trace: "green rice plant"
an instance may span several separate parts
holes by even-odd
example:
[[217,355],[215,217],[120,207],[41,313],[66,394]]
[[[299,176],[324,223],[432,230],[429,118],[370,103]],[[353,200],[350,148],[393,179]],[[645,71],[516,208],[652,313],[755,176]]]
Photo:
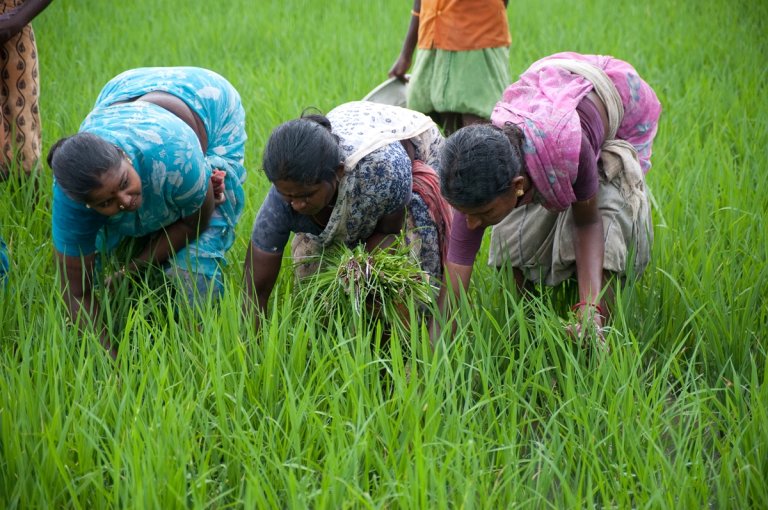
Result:
[[390,327],[400,328],[402,335],[407,336],[414,307],[425,306],[431,301],[435,293],[428,274],[424,272],[401,236],[385,249],[376,249],[369,252],[362,243],[352,248],[339,243],[332,246],[309,262],[318,264],[318,271],[304,280],[300,286],[300,291],[304,297],[300,302],[305,303],[312,301],[318,305],[318,319],[322,322],[337,319],[371,325],[378,319]]

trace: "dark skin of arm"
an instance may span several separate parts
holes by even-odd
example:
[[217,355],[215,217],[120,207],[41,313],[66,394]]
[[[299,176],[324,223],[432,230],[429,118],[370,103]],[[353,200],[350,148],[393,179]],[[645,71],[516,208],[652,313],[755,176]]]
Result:
[[18,33],[52,2],[52,0],[27,0],[22,4],[0,15],[0,44],[4,44]]
[[200,232],[204,231],[207,227],[214,209],[213,189],[209,186],[202,206],[194,213],[178,220],[160,231],[138,256],[133,260],[138,266],[163,263],[175,252],[186,246],[197,238]]
[[[444,283],[440,289],[437,302],[440,313],[445,319],[449,318],[452,304],[456,303],[462,291],[467,292],[470,284],[473,267],[472,265],[462,265],[450,262],[446,262],[444,266]],[[433,348],[441,330],[441,327],[436,318],[431,322],[430,333],[430,338]],[[453,320],[450,325],[452,337],[455,332],[457,325]]]
[[[87,255],[82,258],[65,255],[56,250],[56,261],[60,271],[64,276],[61,281],[63,295],[72,319],[76,320],[81,312],[87,317],[93,327],[99,332],[101,344],[107,349],[112,357],[116,358],[117,352],[102,324],[98,320],[100,308],[93,294],[93,277],[95,261],[95,254]],[[194,213],[178,220],[158,232],[142,251],[125,269],[129,272],[138,270],[152,264],[160,264],[166,261],[172,253],[182,248],[194,240],[207,226],[214,208],[213,190],[209,185],[203,205]],[[124,276],[121,271],[118,276]]]
[[[572,204],[571,208],[574,220],[574,238],[579,298],[580,302],[599,305],[599,298],[603,285],[603,266],[605,247],[602,221],[597,202],[597,196],[590,199]],[[595,315],[595,321],[598,326],[602,326],[602,321],[599,315]],[[577,310],[577,317],[581,320],[581,313],[585,308]]]
[[[419,17],[412,14],[406,36],[399,57],[388,72],[388,76],[397,78],[405,82],[405,75],[411,65],[413,54],[417,44],[418,37]],[[413,7],[413,11],[418,13],[421,8],[421,0],[414,0]]]
[[251,242],[248,247],[244,263],[244,278],[245,298],[243,311],[245,316],[254,311],[254,324],[257,332],[260,327],[262,315],[266,315],[268,301],[280,271],[282,259],[282,252],[274,253],[267,252],[258,248]]

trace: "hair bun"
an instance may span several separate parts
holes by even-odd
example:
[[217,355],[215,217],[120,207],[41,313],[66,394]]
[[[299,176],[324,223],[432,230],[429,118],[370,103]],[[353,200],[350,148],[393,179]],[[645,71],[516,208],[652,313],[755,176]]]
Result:
[[71,137],[64,137],[55,142],[50,148],[47,155],[46,161],[49,167],[49,168],[53,169],[53,160],[55,152]]
[[509,140],[513,150],[518,158],[522,159],[522,147],[525,141],[525,136],[521,128],[511,121],[506,121],[500,129]]

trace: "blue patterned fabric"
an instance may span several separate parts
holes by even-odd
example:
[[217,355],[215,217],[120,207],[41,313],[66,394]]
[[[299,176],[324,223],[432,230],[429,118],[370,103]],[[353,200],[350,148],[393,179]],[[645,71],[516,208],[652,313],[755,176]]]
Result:
[[423,114],[394,106],[362,101],[354,101],[337,106],[327,114],[333,133],[339,137],[339,144],[345,156],[344,173],[339,181],[337,198],[327,225],[322,228],[311,220],[297,213],[279,196],[276,190],[271,189],[259,211],[253,225],[251,241],[255,247],[267,252],[282,253],[291,233],[295,233],[292,251],[293,258],[299,260],[319,253],[324,247],[334,243],[344,243],[351,246],[364,241],[373,234],[380,218],[406,205],[405,237],[424,270],[435,276],[440,274],[442,269],[436,224],[423,198],[413,191],[412,163],[400,140],[411,140],[415,153],[415,157],[437,168],[443,138],[434,122]]
[[[388,214],[405,204],[407,213],[406,232],[407,237],[419,238],[417,255],[423,269],[433,275],[440,275],[442,270],[436,227],[425,202],[417,193],[412,192],[412,179],[411,162],[402,144],[396,142],[377,149],[361,159],[354,168],[358,176],[353,191],[357,200],[346,223],[360,227],[355,231],[361,233],[354,243],[363,241],[374,232],[375,224],[383,215]],[[270,253],[283,253],[291,232],[318,235],[324,230],[309,217],[295,212],[272,186],[260,208],[253,225],[251,241],[257,248]]]
[[[67,257],[110,252],[125,238],[150,235],[199,209],[204,202],[212,171],[218,169],[226,171],[226,202],[216,207],[208,227],[196,240],[177,252],[173,260],[182,269],[211,276],[218,274],[226,253],[234,241],[234,231],[243,209],[244,195],[242,187],[246,174],[243,164],[245,139],[245,116],[238,93],[222,76],[204,69],[188,67],[144,68],[129,70],[112,79],[101,92],[93,109],[80,126],[80,131],[93,133],[121,148],[128,156],[142,181],[143,202],[139,210],[105,217],[73,201],[54,183],[53,210],[53,235],[55,248]],[[195,132],[183,121],[162,107],[143,101],[120,103],[153,91],[167,92],[184,101],[202,120],[208,136],[208,147],[204,155]]]
[[0,236],[0,284],[4,283],[7,274],[9,270],[9,261],[7,255],[7,248],[5,243]]

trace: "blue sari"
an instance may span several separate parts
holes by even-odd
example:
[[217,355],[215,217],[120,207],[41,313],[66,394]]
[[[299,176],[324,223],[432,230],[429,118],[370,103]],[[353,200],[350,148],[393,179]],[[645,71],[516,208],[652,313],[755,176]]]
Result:
[[[103,216],[70,199],[54,181],[53,212],[53,236],[56,249],[68,257],[111,252],[124,239],[148,236],[197,211],[204,202],[213,169],[225,170],[226,201],[216,207],[206,230],[195,240],[177,252],[171,262],[186,271],[216,278],[225,262],[225,254],[233,245],[235,228],[243,210],[244,194],[242,187],[246,174],[243,162],[246,136],[244,114],[239,94],[224,78],[208,70],[188,67],[170,68],[143,68],[126,71],[111,80],[101,92],[93,109],[80,126],[80,131],[92,133],[123,149],[141,178],[143,201],[138,211],[120,213],[111,217]],[[153,91],[167,92],[184,101],[203,123],[208,137],[208,147],[204,154],[195,132],[178,117],[161,107],[141,100],[122,103]]]

